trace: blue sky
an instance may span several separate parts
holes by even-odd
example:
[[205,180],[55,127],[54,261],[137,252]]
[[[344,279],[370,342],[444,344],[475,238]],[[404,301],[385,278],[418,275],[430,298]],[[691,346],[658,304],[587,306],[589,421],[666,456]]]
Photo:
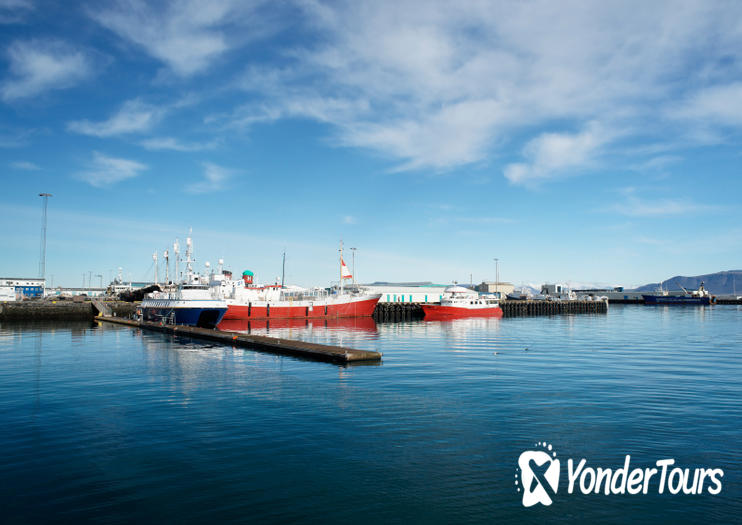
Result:
[[83,272],[111,276],[119,266],[136,281],[150,276],[152,251],[162,251],[192,228],[199,264],[223,257],[232,270],[252,269],[264,282],[280,275],[281,253],[286,249],[288,282],[324,285],[337,277],[337,241],[357,248],[356,273],[360,281],[388,280],[477,281],[494,278],[494,257],[500,258],[501,279],[516,282],[564,281],[629,285],[741,267],[742,245],[740,134],[742,127],[742,7],[738,2],[437,2],[433,1],[275,2],[222,1],[53,3],[30,0],[0,0],[0,170],[3,190],[0,194],[0,275],[31,276],[38,274],[41,204],[38,192],[50,192],[47,270],[55,285],[81,285]]

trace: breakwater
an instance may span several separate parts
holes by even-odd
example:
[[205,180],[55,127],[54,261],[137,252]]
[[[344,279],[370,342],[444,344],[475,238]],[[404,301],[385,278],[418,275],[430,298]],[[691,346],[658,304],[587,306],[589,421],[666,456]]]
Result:
[[[608,305],[606,301],[531,301],[506,300],[499,303],[505,317],[539,316],[550,315],[573,314],[598,314],[607,313]],[[378,322],[394,322],[424,319],[421,303],[378,303],[373,315],[374,320]]]
[[[99,313],[99,309],[90,301],[59,301],[39,300],[37,301],[24,301],[0,303],[0,320],[11,320],[15,321],[28,320],[32,321],[49,320],[57,320],[61,321],[68,320],[91,320]],[[106,301],[102,303],[109,309],[111,314],[120,317],[128,317],[134,314],[136,309],[136,303],[117,301]]]

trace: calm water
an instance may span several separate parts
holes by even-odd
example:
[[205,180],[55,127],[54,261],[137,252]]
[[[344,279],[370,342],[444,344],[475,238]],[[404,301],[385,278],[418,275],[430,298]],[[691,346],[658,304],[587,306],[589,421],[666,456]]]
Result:
[[[176,339],[118,326],[0,324],[0,451],[0,514],[2,521],[193,522],[206,521],[352,523],[583,521],[739,522],[742,511],[742,311],[736,307],[690,308],[612,306],[609,315],[373,325],[251,328],[255,332],[383,351],[382,365],[343,367]],[[719,496],[660,495],[616,496],[566,494],[566,466],[553,506],[524,509],[513,482],[519,454],[541,440],[552,443],[561,460],[586,458],[591,466],[620,467],[626,454],[632,454],[632,466],[646,467],[663,458],[674,458],[680,467],[724,468],[723,489]]]

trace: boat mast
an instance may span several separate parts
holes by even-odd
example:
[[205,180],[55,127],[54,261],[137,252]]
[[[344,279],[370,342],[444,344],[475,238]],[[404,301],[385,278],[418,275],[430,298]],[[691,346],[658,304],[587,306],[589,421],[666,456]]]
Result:
[[192,263],[193,261],[191,257],[192,255],[192,239],[189,232],[189,235],[186,240],[186,274],[187,282],[191,283],[192,275]]
[[178,238],[177,237],[173,245],[173,249],[175,256],[175,281],[178,281],[180,279],[178,271],[179,270],[178,265],[179,258],[180,252],[180,247]]
[[340,254],[340,262],[339,260],[340,266],[340,294],[342,295],[344,292],[343,271],[342,267],[343,265],[343,243],[341,239],[340,244],[339,252]]
[[158,283],[158,257],[157,252],[156,250],[153,254],[154,270],[154,284],[157,285]]
[[169,253],[167,249],[163,252],[163,256],[165,260],[165,278],[166,283],[164,284],[168,284],[170,280],[169,277]]

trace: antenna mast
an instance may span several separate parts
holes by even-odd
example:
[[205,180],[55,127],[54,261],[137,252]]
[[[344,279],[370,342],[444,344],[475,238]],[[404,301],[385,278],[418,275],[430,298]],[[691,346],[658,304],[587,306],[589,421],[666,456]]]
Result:
[[167,249],[163,252],[163,256],[165,260],[165,284],[168,284],[170,280],[169,277],[169,253]]
[[175,256],[175,279],[177,282],[180,278],[180,276],[178,270],[178,266],[180,251],[180,246],[177,237],[173,245],[173,249]]

